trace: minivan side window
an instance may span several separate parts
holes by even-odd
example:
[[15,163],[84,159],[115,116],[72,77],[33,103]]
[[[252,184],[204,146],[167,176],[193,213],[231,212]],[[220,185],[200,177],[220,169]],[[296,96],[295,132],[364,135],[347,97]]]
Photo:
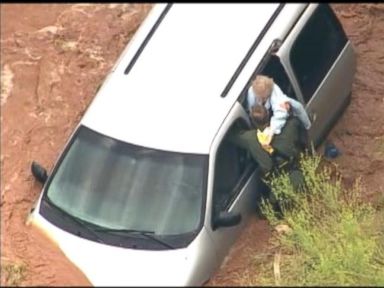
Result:
[[347,42],[347,38],[341,25],[334,13],[328,4],[320,4],[298,36],[292,47],[290,58],[291,64],[303,94],[304,100],[307,103],[310,99],[345,46]]
[[238,129],[241,127],[245,128],[247,125],[243,119],[238,119],[232,127],[226,137],[224,138],[217,151],[215,165],[213,195],[213,212],[217,213],[228,209],[230,205],[239,193],[246,182],[247,176],[251,170],[251,165],[253,163],[249,154],[246,150],[240,148],[232,142],[228,140],[228,136],[232,131],[234,129]]

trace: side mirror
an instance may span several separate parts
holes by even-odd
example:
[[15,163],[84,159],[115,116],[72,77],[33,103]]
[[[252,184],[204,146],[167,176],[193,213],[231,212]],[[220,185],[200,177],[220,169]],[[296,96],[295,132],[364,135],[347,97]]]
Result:
[[236,225],[240,223],[241,221],[241,214],[239,213],[234,213],[225,211],[221,211],[214,219],[213,228],[216,229],[220,227],[231,227]]
[[36,162],[34,160],[31,165],[31,171],[36,180],[43,184],[45,183],[48,177],[46,169]]

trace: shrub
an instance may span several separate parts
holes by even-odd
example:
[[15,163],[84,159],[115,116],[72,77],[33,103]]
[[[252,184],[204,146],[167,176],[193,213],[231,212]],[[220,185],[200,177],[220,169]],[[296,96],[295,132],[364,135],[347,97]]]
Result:
[[305,180],[305,189],[299,192],[294,189],[287,174],[283,173],[271,179],[269,184],[281,209],[281,217],[276,217],[273,207],[268,200],[262,201],[261,210],[272,226],[284,224],[291,228],[291,232],[276,234],[272,240],[275,245],[276,254],[274,260],[274,266],[267,262],[255,264],[256,271],[265,271],[263,275],[257,275],[257,283],[271,285],[277,284],[286,285],[345,285],[384,286],[384,260],[383,211],[377,211],[369,204],[363,202],[360,198],[360,186],[358,180],[353,188],[348,190],[342,189],[341,180],[339,176],[332,177],[331,169],[324,167],[320,167],[321,157],[304,155],[301,160],[301,167]]

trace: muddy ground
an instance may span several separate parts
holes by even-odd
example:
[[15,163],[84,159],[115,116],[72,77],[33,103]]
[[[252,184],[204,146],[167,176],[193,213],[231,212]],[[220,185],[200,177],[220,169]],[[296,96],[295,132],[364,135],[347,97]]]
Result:
[[[12,263],[24,263],[27,269],[21,285],[89,285],[88,281],[47,239],[25,223],[29,211],[40,192],[41,187],[33,179],[30,172],[30,162],[35,159],[50,170],[58,154],[92,98],[98,85],[112,66],[151,6],[146,4],[1,4],[1,227],[1,265]],[[329,163],[339,168],[346,186],[351,185],[356,179],[361,178],[364,198],[375,203],[384,193],[384,4],[338,4],[333,6],[357,52],[357,75],[354,83],[351,103],[329,136],[343,154]],[[209,284],[214,285],[238,285],[238,275],[247,268],[253,252],[262,253],[266,247],[271,232],[266,222],[254,218],[237,242],[223,266]],[[1,285],[6,284],[5,274],[1,274]]]

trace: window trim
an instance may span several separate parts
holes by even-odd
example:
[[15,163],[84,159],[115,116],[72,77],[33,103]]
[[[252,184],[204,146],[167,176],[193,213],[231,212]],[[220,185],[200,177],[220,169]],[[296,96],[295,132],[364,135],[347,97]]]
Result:
[[[236,149],[240,149],[247,153],[247,162],[243,172],[242,172],[235,185],[231,190],[229,197],[227,199],[224,207],[221,207],[225,210],[228,211],[234,202],[238,197],[253,173],[256,167],[257,167],[249,155],[249,152],[242,148],[238,147],[234,144],[232,144]],[[214,170],[212,179],[213,179],[212,191],[211,208],[211,222],[214,218],[215,211],[215,203],[214,199],[216,194],[216,169],[217,159],[218,153],[224,142],[227,136],[230,131],[239,121],[248,126],[247,121],[241,117],[237,117],[232,123],[229,128],[224,135],[220,142],[216,151],[215,160],[213,164]]]
[[251,160],[246,166],[244,171],[239,179],[239,180],[233,189],[233,194],[232,192],[224,208],[227,212],[233,204],[237,197],[245,186],[246,183],[248,182],[256,167],[256,166]]

